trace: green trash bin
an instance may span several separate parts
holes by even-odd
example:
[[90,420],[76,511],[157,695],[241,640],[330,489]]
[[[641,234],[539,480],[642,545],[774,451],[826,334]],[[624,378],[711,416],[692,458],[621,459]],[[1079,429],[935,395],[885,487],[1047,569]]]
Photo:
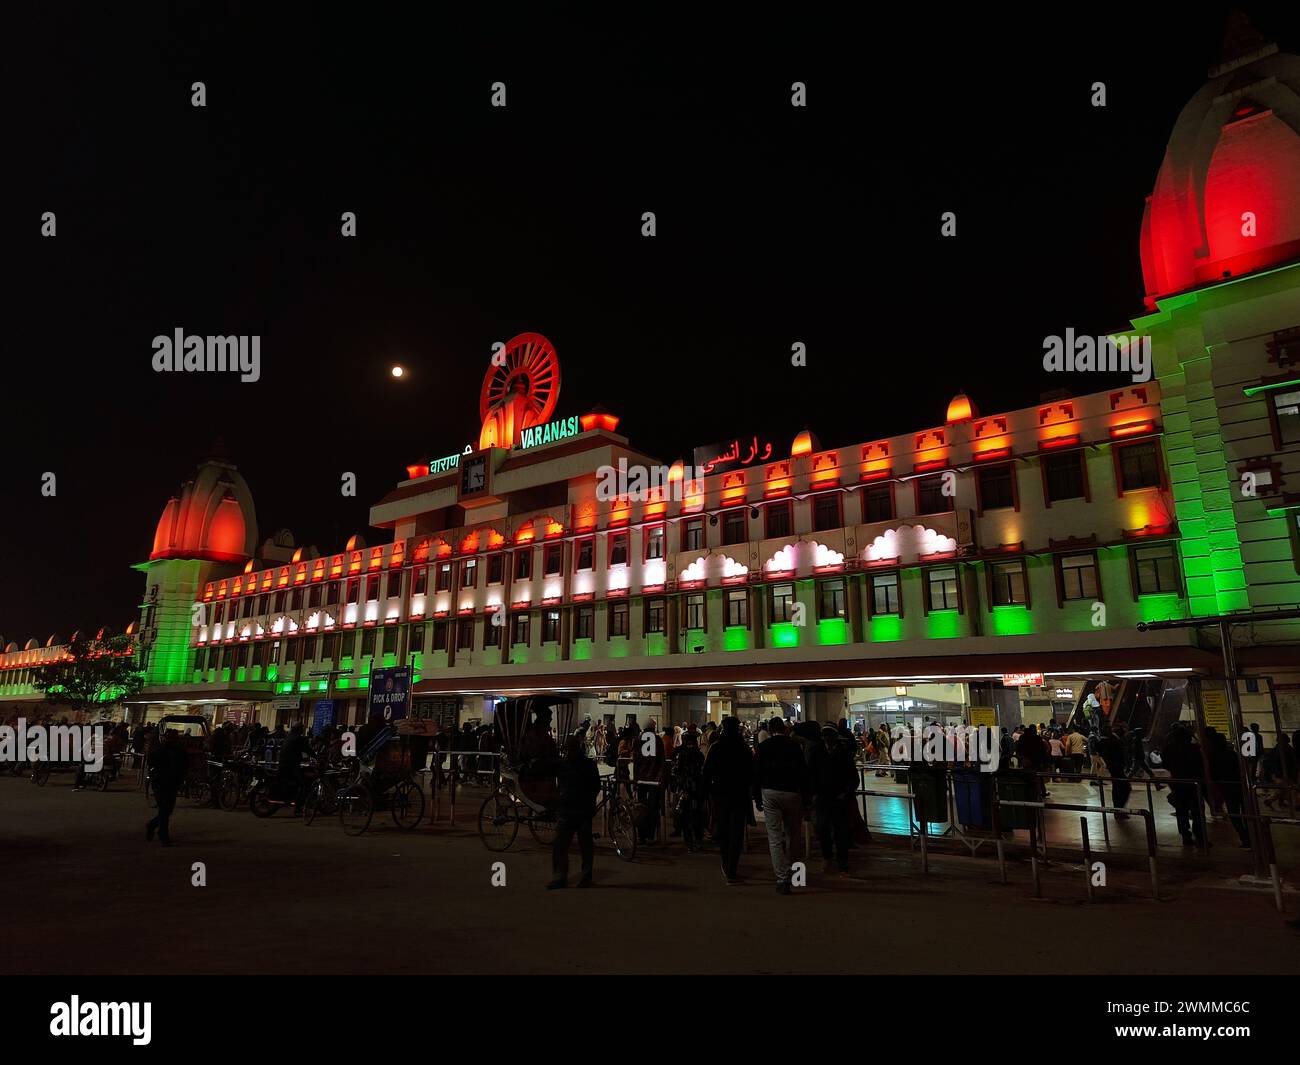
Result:
[[1031,807],[1009,806],[1001,805],[1001,801],[1008,800],[1020,802],[1039,801],[1037,778],[1030,774],[1017,771],[1005,771],[997,773],[998,821],[1000,830],[1029,829],[1034,822],[1037,811]]
[[943,765],[932,765],[922,762],[917,762],[910,765],[909,780],[914,799],[915,816],[917,820],[932,823],[946,823],[948,819],[948,811],[946,789],[946,771]]

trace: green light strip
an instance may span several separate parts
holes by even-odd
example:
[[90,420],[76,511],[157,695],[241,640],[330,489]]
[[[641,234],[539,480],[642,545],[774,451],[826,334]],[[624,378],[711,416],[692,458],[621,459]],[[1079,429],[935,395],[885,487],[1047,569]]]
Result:
[[1248,388],[1243,389],[1243,394],[1247,397],[1252,397],[1262,392],[1271,391],[1296,386],[1300,386],[1300,378],[1264,385],[1253,386]]

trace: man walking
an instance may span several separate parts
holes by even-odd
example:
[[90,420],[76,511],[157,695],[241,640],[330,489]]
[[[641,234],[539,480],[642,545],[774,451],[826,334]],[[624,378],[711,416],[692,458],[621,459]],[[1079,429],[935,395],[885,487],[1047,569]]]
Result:
[[575,735],[566,740],[563,759],[558,769],[557,831],[552,854],[553,877],[547,890],[567,888],[568,864],[568,851],[574,835],[578,836],[582,867],[578,888],[591,887],[593,882],[594,846],[592,823],[601,786],[597,764],[586,756],[585,740]]
[[806,763],[800,750],[788,734],[783,719],[774,717],[768,725],[769,738],[758,746],[755,773],[754,793],[763,810],[773,868],[777,881],[776,892],[787,896],[791,891],[791,862],[799,855],[799,836],[803,807],[808,791],[808,775]]
[[169,820],[175,806],[178,791],[186,777],[188,769],[188,755],[179,742],[178,732],[168,729],[161,744],[155,746],[148,756],[148,765],[151,787],[157,802],[157,815],[146,824],[146,841],[152,841],[156,831],[162,846],[170,847]]
[[810,766],[811,785],[815,800],[816,826],[824,862],[823,872],[829,874],[837,867],[841,876],[848,875],[851,811],[859,780],[852,747],[833,726],[826,725],[821,728],[821,742],[813,748]]
[[730,716],[723,719],[721,729],[710,742],[703,770],[703,784],[713,803],[715,819],[714,836],[719,845],[722,870],[728,885],[740,884],[738,865],[752,803],[750,793],[753,770],[753,759],[749,748],[741,735],[739,718]]

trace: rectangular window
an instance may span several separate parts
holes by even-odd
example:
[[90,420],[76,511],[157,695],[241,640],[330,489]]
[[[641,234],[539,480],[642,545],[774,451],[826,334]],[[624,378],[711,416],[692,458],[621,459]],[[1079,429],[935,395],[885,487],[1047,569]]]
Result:
[[896,571],[892,573],[872,575],[872,615],[895,615],[899,613],[899,577]]
[[389,571],[386,583],[386,592],[388,598],[399,598],[401,595],[402,575],[400,570]]
[[371,628],[363,631],[361,657],[370,656],[374,655],[376,640],[376,634],[375,629]]
[[792,535],[792,506],[789,500],[775,503],[771,503],[766,506],[766,538],[783,538]]
[[448,623],[443,620],[433,622],[431,651],[446,651],[448,648]]
[[286,592],[283,590],[275,592],[274,603],[274,613],[280,613],[284,612],[287,598]]
[[813,531],[824,531],[842,528],[840,496],[837,492],[818,496],[814,499],[813,508]]
[[354,577],[347,580],[347,604],[358,604],[360,596],[360,579]]
[[451,586],[451,563],[443,563],[438,565],[436,573],[435,590],[437,592],[449,591]]
[[426,626],[422,624],[417,624],[410,627],[410,652],[414,654],[422,654],[424,651]]
[[1047,501],[1052,503],[1085,497],[1083,453],[1076,451],[1063,454],[1044,456],[1042,460],[1046,487]]
[[379,574],[372,574],[367,576],[366,587],[366,602],[378,601],[379,595]]
[[553,576],[558,575],[562,572],[563,544],[546,544],[543,549],[543,570],[544,576]]
[[629,633],[629,603],[625,598],[609,602],[609,637],[627,637]]
[[1161,483],[1160,458],[1157,441],[1151,440],[1118,447],[1120,479],[1120,485],[1123,492],[1159,487]]
[[747,510],[743,508],[727,511],[723,516],[723,523],[722,544],[727,545],[738,544],[747,541]]
[[836,578],[818,582],[818,616],[820,620],[842,618],[846,617],[846,595],[845,580],[841,578]]
[[665,600],[661,598],[652,598],[647,601],[646,633],[665,633]]
[[1095,557],[1091,554],[1060,556],[1058,560],[1061,575],[1062,597],[1065,601],[1096,599],[1098,594],[1098,581]]
[[425,566],[415,568],[413,576],[413,595],[423,595],[427,593],[428,581],[428,568]]
[[609,546],[609,566],[628,564],[628,537],[626,532],[610,534],[608,542]]
[[268,592],[260,596],[258,610],[259,614],[264,615],[269,612],[271,604],[271,596]]
[[297,586],[293,591],[291,597],[291,609],[295,611],[302,609],[303,603],[303,588]]
[[308,598],[308,609],[319,607],[321,604],[322,585],[313,585],[309,587]]
[[920,478],[916,482],[916,511],[918,515],[923,515],[952,511],[954,504],[953,496],[944,493],[944,476],[940,474]]
[[1283,445],[1300,442],[1300,390],[1275,391],[1272,397],[1273,409],[1277,424],[1279,441]]
[[863,521],[868,524],[893,520],[895,516],[894,511],[893,490],[890,484],[867,487],[863,493]]
[[457,650],[473,650],[475,618],[471,617],[458,618],[457,625]]
[[686,608],[686,629],[704,629],[706,620],[705,605],[705,597],[703,593],[693,593],[686,596],[685,604]]
[[560,631],[560,612],[556,610],[543,610],[542,615],[542,629],[541,638],[543,643],[549,643],[558,642]]
[[956,567],[930,568],[926,575],[930,610],[959,609],[958,579]]
[[504,579],[504,567],[505,555],[500,553],[489,556],[487,564],[487,585],[494,585],[501,584]]
[[645,557],[648,560],[664,558],[665,530],[663,525],[655,525],[645,529]]
[[327,644],[327,655],[329,660],[336,663],[340,660],[341,638],[341,634],[335,633],[328,637]]
[[787,622],[791,620],[794,600],[794,584],[787,582],[772,584],[770,588],[770,623]]
[[477,572],[478,560],[475,558],[465,559],[461,564],[461,588],[475,588],[477,585]]
[[512,644],[528,646],[530,634],[529,627],[530,614],[524,610],[512,616],[512,635],[511,640]]
[[1273,415],[1278,424],[1278,442],[1283,444],[1300,442],[1300,388],[1287,391],[1278,390],[1273,393]]
[[592,639],[594,635],[594,608],[590,606],[577,607],[575,614],[575,639]]
[[740,626],[749,627],[749,593],[743,589],[733,589],[726,592],[726,626]]
[[1138,595],[1151,594],[1174,593],[1179,592],[1176,548],[1173,542],[1145,547],[1132,548]]
[[520,581],[531,580],[532,558],[532,548],[516,551],[514,558],[514,581]]
[[499,611],[486,616],[484,623],[483,648],[500,647],[503,627],[499,622],[504,621],[504,617],[499,616]]
[[388,649],[389,642],[389,630],[385,628],[377,630],[376,653],[378,657],[382,658]]
[[340,588],[341,582],[327,582],[324,586],[322,605],[327,605],[339,602]]
[[703,519],[698,518],[688,520],[682,523],[681,532],[682,541],[680,550],[687,551],[702,550],[704,546],[704,528]]
[[977,472],[980,505],[982,510],[1003,509],[1015,507],[1014,475],[1012,464],[1000,464],[995,466],[979,468]]
[[576,570],[592,570],[594,563],[594,539],[586,538],[577,542],[576,559]]
[[1027,601],[1026,582],[1026,569],[1023,559],[1013,561],[995,562],[989,563],[989,577],[991,584],[992,600],[993,606],[1010,605],[1024,605]]

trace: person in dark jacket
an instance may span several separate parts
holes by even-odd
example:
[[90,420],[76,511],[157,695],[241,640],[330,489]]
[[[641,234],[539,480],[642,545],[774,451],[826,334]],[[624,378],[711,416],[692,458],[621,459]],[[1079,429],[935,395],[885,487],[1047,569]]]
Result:
[[703,769],[703,784],[715,806],[715,838],[719,844],[722,869],[727,883],[731,885],[740,883],[738,867],[747,822],[752,805],[750,794],[753,771],[753,757],[740,732],[739,718],[725,717],[720,731],[710,743]]
[[188,774],[188,755],[180,743],[178,732],[168,729],[161,743],[153,747],[148,757],[148,766],[150,785],[157,802],[157,815],[146,824],[146,841],[152,841],[156,831],[162,846],[170,847],[169,820],[175,806],[178,791]]
[[689,852],[693,852],[699,848],[702,837],[706,795],[703,782],[704,758],[698,748],[698,738],[694,732],[687,732],[674,756],[672,775],[676,818]]
[[209,781],[211,794],[210,805],[215,808],[221,808],[221,780],[224,764],[231,758],[231,738],[234,726],[227,722],[216,729],[211,735],[209,741]]
[[299,816],[298,793],[303,781],[302,760],[311,756],[310,743],[305,735],[303,725],[295,724],[281,750],[277,774],[280,793],[285,802],[295,802],[294,815]]
[[822,727],[820,741],[813,749],[809,768],[811,788],[815,804],[816,827],[824,861],[823,872],[830,873],[837,866],[841,874],[848,874],[851,812],[859,780],[851,739],[846,741],[835,727],[829,725]]
[[585,742],[577,736],[571,736],[565,743],[564,756],[557,768],[558,787],[557,802],[558,826],[552,853],[552,879],[547,889],[567,888],[568,864],[568,851],[574,835],[578,837],[582,866],[578,887],[583,888],[593,886],[594,845],[592,823],[601,786],[598,769],[594,761],[586,757]]
[[[1204,795],[1204,767],[1199,749],[1194,742],[1191,730],[1182,726],[1174,726],[1170,731],[1162,751],[1162,764],[1175,780],[1182,779],[1182,783],[1170,783],[1171,801],[1175,808],[1178,830],[1186,847],[1206,843],[1202,804]],[[1201,783],[1201,794],[1198,795],[1197,782]]]
[[[1116,724],[1114,729],[1099,738],[1096,745],[1098,753],[1112,780],[1112,805],[1125,808],[1131,793],[1131,785],[1125,774],[1129,751],[1125,727],[1121,724]],[[1116,820],[1126,820],[1129,814],[1115,814]]]
[[798,746],[788,734],[783,719],[774,717],[768,725],[769,738],[758,746],[755,768],[754,798],[762,804],[777,892],[787,896],[791,891],[792,862],[798,859],[802,810],[810,797],[807,765]]
[[1206,728],[1207,757],[1211,781],[1217,789],[1230,822],[1237,833],[1243,849],[1249,849],[1251,845],[1246,823],[1241,815],[1243,796],[1241,781],[1241,764],[1236,752],[1229,746],[1225,737],[1214,728]]

